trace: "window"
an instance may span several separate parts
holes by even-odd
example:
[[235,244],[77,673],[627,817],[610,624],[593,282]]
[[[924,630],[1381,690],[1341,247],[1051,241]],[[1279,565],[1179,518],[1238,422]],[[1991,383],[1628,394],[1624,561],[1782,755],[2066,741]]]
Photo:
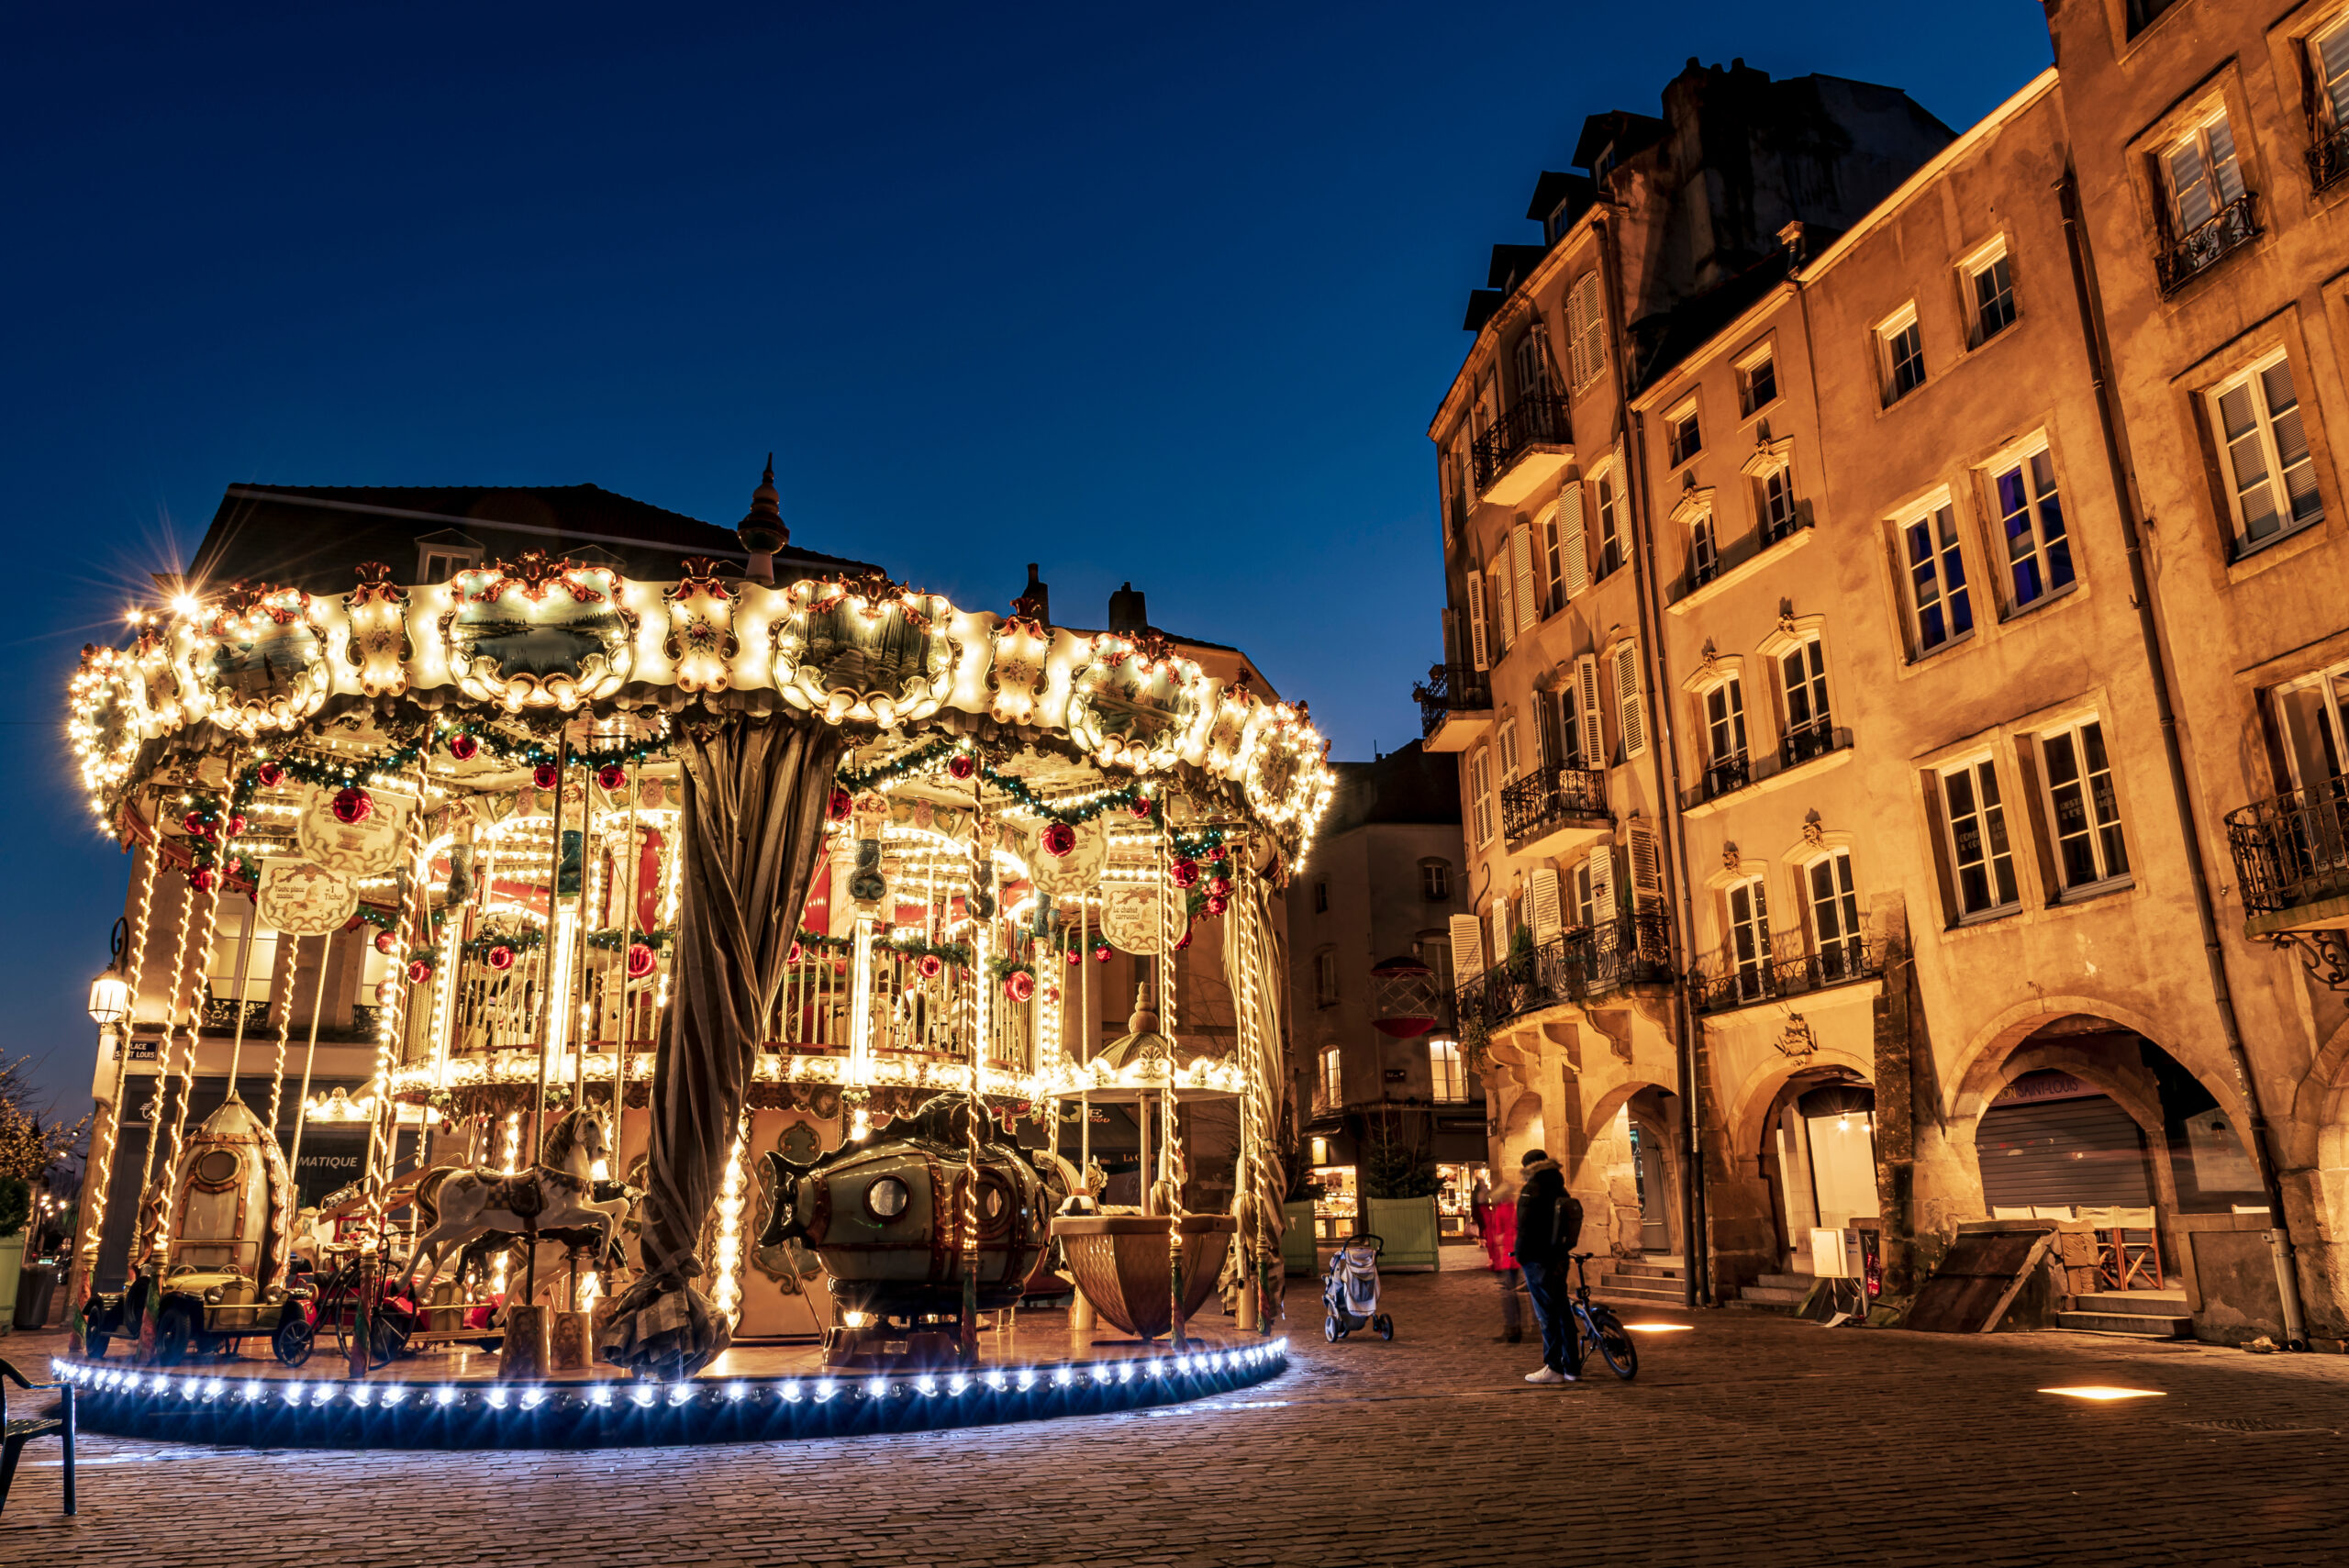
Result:
[[1328,885],[1326,880],[1317,880],[1313,885],[1313,906],[1315,913],[1326,913],[1330,907]]
[[1713,580],[1718,574],[1720,562],[1712,516],[1709,511],[1697,516],[1690,524],[1689,575],[1692,585],[1700,585]]
[[1814,635],[1780,656],[1786,721],[1786,760],[1789,766],[1832,750],[1831,718],[1821,640]]
[[2328,32],[2310,39],[2310,63],[2317,115],[2317,127],[2320,136],[2338,135],[2349,129],[2349,19],[2344,19]]
[[1758,877],[1731,885],[1727,895],[1730,937],[1730,961],[1740,1000],[1752,1000],[1768,994],[1771,948],[1765,880]]
[[1876,328],[1884,404],[1890,406],[1924,383],[1925,373],[1919,327],[1913,303]]
[[1616,495],[1620,470],[1611,465],[1596,482],[1598,534],[1598,555],[1591,574],[1593,581],[1605,579],[1624,563],[1620,497]]
[[1971,634],[1973,619],[1953,506],[1946,502],[1903,526],[1902,532],[1916,651],[1919,657]]
[[2126,35],[2132,39],[2174,6],[2178,0],[2126,0]]
[[1441,930],[1422,932],[1414,945],[1414,953],[1431,970],[1435,990],[1439,995],[1450,995],[1455,988],[1454,958],[1447,933]]
[[1458,1103],[1466,1100],[1465,1081],[1460,1050],[1456,1041],[1439,1040],[1430,1041],[1429,1050],[1432,1099],[1439,1103]]
[[1776,382],[1774,352],[1765,348],[1739,364],[1738,370],[1741,417],[1749,417],[1776,399],[1777,393]]
[[2089,720],[2041,737],[2040,743],[2060,878],[2067,893],[2127,877],[2129,866],[2110,767],[2099,721]]
[[1740,678],[1732,676],[1705,692],[1702,700],[1708,746],[1708,767],[1705,783],[1708,799],[1742,786],[1749,781],[1746,727]]
[[1993,497],[2008,545],[2012,607],[2023,609],[2070,585],[2076,577],[2058,495],[2056,477],[2049,450],[2043,445],[2020,458],[1993,464]]
[[1514,639],[1515,610],[1512,596],[1512,580],[1504,551],[1503,562],[1490,569],[1487,600],[1495,608],[1493,644],[1497,653],[1505,653]]
[[1776,542],[1794,531],[1798,523],[1798,515],[1792,492],[1790,466],[1781,465],[1758,483],[1756,507],[1758,527],[1765,545]]
[[1995,762],[1982,758],[1942,773],[1940,781],[1960,920],[2012,908],[2019,903],[2019,891]]
[[2181,137],[2164,153],[2162,162],[2169,195],[2169,212],[2174,239],[2183,239],[2221,215],[2221,211],[2245,195],[2229,120],[2222,109]]
[[2013,323],[2017,317],[2009,260],[2003,239],[1968,260],[1965,268],[1969,283],[1969,303],[1974,316],[1969,335],[1969,346],[1980,346]]
[[1502,720],[1497,729],[1497,743],[1502,780],[1506,782],[1515,780],[1522,772],[1522,761],[1518,740],[1517,719],[1512,716]]
[[1575,918],[1586,930],[1611,927],[1617,910],[1613,890],[1613,865],[1612,850],[1603,845],[1592,851],[1575,869],[1572,883]]
[[1439,859],[1421,862],[1423,898],[1431,902],[1448,901],[1450,897],[1449,884],[1450,863]]
[[1547,377],[1544,370],[1541,327],[1538,320],[1518,339],[1513,356],[1514,387],[1515,397],[1520,401],[1547,392]]
[[1342,1066],[1341,1052],[1338,1047],[1330,1047],[1320,1052],[1319,1097],[1324,1106],[1338,1107],[1343,1106]]
[[1840,851],[1809,863],[1807,873],[1813,938],[1823,980],[1851,979],[1860,972],[1863,957],[1863,939],[1850,854]]
[[1665,422],[1670,466],[1677,466],[1687,462],[1701,450],[1702,443],[1697,402],[1692,399],[1665,414]]
[[[208,998],[221,1003],[239,999],[248,1005],[269,1001],[279,933],[266,929],[248,931],[248,927],[256,920],[252,906],[240,898],[224,901],[218,935],[213,945],[206,970]],[[250,934],[250,953],[246,938]]]
[[1612,651],[1611,663],[1618,706],[1619,728],[1623,761],[1628,762],[1644,753],[1647,740],[1644,718],[1644,696],[1637,643],[1626,642]]
[[1488,750],[1481,747],[1471,753],[1469,764],[1469,808],[1475,844],[1481,849],[1491,842],[1493,835],[1493,808],[1491,797],[1490,756]]
[[1543,559],[1547,594],[1543,614],[1554,613],[1564,607],[1567,596],[1566,582],[1559,514],[1564,501],[1546,509],[1541,518],[1541,548]]
[[1329,1007],[1336,1005],[1338,998],[1337,967],[1334,952],[1327,950],[1315,953],[1313,958],[1316,1006]]
[[1575,391],[1579,392],[1607,370],[1607,337],[1601,282],[1596,270],[1586,272],[1575,281],[1567,297],[1570,372]]
[[2237,553],[2246,552],[2289,529],[2322,520],[2322,505],[2289,362],[2279,353],[2210,394],[2213,420],[2225,452],[2222,462]]

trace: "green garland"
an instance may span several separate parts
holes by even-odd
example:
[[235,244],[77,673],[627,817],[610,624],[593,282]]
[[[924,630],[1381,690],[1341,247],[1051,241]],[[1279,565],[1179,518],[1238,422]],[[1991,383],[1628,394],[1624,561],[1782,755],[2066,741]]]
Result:
[[535,950],[544,944],[546,935],[541,928],[529,927],[517,930],[499,929],[487,931],[465,943],[461,951],[469,958],[483,958],[493,948],[501,946],[513,949],[518,954]]
[[[497,761],[532,767],[557,765],[557,751],[537,740],[517,740],[495,729],[459,724],[447,726],[439,734],[442,740],[468,735]],[[634,743],[591,751],[575,751],[569,754],[570,765],[598,771],[606,766],[639,763],[664,751],[668,739],[666,733]]]
[[584,940],[584,945],[600,951],[613,951],[627,944],[640,942],[658,951],[666,950],[674,936],[674,929],[665,928],[651,931],[635,930],[625,934],[618,929],[613,928],[589,933]]
[[[1015,804],[1051,822],[1077,826],[1116,809],[1130,810],[1137,802],[1149,801],[1155,816],[1156,799],[1143,793],[1138,782],[1074,806],[1058,807],[1032,792],[1021,778],[995,769],[981,759],[976,758],[978,776],[1011,797]],[[855,795],[936,765],[963,747],[962,741],[949,738],[906,753],[869,770],[841,772],[837,776],[840,786]],[[1219,836],[1222,829],[1208,829]]]

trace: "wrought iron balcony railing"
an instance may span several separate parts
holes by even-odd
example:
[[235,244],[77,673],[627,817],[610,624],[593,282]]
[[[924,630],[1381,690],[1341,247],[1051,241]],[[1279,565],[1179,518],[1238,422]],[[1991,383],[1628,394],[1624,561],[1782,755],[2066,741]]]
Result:
[[1744,787],[1751,782],[1751,765],[1747,755],[1742,751],[1710,763],[1706,770],[1703,781],[1703,798],[1710,800]]
[[1576,821],[1610,822],[1614,819],[1608,802],[1606,774],[1602,772],[1576,767],[1541,770],[1505,786],[1501,794],[1504,835],[1513,842],[1532,838],[1548,828]]
[[2156,254],[2156,270],[2161,293],[2171,294],[2214,265],[2225,256],[2253,241],[2261,231],[2254,213],[2256,194],[2248,192],[2221,208],[2214,216],[2174,239]]
[[1474,1018],[1488,1028],[1549,1006],[1582,1001],[1637,984],[1668,983],[1673,979],[1668,917],[1659,912],[1621,917],[1610,924],[1575,929],[1543,942],[1459,985],[1454,992],[1455,1011],[1462,1025]]
[[1567,403],[1564,398],[1544,392],[1523,395],[1472,444],[1472,461],[1475,487],[1480,493],[1492,485],[1528,450],[1535,445],[1564,443],[1568,438]]
[[1882,938],[1854,938],[1831,943],[1809,951],[1796,951],[1741,962],[1732,951],[1717,955],[1692,978],[1691,989],[1698,1012],[1723,1012],[1775,998],[1799,995],[1883,975],[1888,946]]
[[2276,913],[2349,895],[2349,779],[2333,779],[2313,790],[2297,791],[2235,809],[2224,818],[2244,909],[2253,915]]
[[1849,743],[1849,731],[1837,732],[1829,717],[1823,717],[1809,723],[1790,727],[1781,745],[1782,767],[1791,767],[1837,750]]
[[2306,160],[2313,187],[2320,191],[2349,175],[2349,125],[2345,125],[2317,139],[2307,151]]
[[1414,686],[1412,695],[1422,713],[1423,738],[1432,738],[1450,712],[1489,711],[1493,706],[1489,673],[1469,666],[1438,665],[1430,668],[1428,681]]

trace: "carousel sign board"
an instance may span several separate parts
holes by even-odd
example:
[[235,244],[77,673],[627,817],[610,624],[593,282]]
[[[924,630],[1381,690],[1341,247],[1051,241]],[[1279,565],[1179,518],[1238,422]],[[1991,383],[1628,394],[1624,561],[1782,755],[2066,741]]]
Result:
[[[1161,951],[1163,892],[1160,884],[1109,883],[1102,887],[1101,932],[1118,949],[1136,955],[1153,955]],[[1189,923],[1187,912],[1178,905],[1171,911],[1173,934],[1178,942]]]
[[306,862],[278,859],[264,864],[257,893],[260,917],[265,925],[284,934],[295,936],[326,935],[342,928],[356,912],[359,900],[356,885],[345,877]]
[[377,797],[366,817],[352,822],[340,821],[332,809],[333,793],[318,789],[296,823],[296,842],[304,856],[317,866],[347,877],[376,876],[390,873],[395,864],[405,820],[403,808]]

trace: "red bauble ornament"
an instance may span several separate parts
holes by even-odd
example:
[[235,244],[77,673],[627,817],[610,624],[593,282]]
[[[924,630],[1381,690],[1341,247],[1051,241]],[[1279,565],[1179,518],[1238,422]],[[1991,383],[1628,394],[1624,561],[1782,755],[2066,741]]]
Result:
[[1130,814],[1139,818],[1147,818],[1152,815],[1154,807],[1152,800],[1148,797],[1137,797],[1130,806]]
[[1221,862],[1227,858],[1228,848],[1220,843],[1208,848],[1204,858],[1212,862]]
[[551,790],[556,787],[560,779],[559,769],[553,763],[540,763],[533,768],[532,776],[533,783],[537,788]]
[[388,979],[378,984],[375,993],[379,1006],[388,1007],[395,1005],[398,997],[398,982],[395,979]]
[[829,815],[831,821],[845,822],[850,818],[852,809],[852,799],[849,792],[843,788],[835,788],[831,793],[829,803]]
[[412,984],[421,984],[430,977],[433,972],[433,964],[428,960],[419,958],[411,961],[406,969],[408,978]]
[[1025,970],[1017,970],[1005,976],[1004,990],[1007,996],[1015,1003],[1026,1003],[1032,999],[1035,990],[1035,982],[1032,973]]
[[1110,960],[1111,949],[1106,942],[1099,942],[1093,948],[1093,957],[1097,962],[1106,963]]
[[1221,874],[1217,874],[1209,880],[1208,890],[1211,895],[1227,898],[1231,891],[1232,885],[1229,878]]
[[1045,827],[1041,837],[1042,849],[1056,858],[1063,858],[1072,853],[1075,846],[1076,838],[1073,826],[1063,822],[1052,822]]
[[626,770],[619,763],[609,763],[598,770],[596,782],[608,793],[615,793],[624,787],[627,782]]
[[1187,949],[1191,942],[1193,935],[1193,930],[1186,928],[1182,936],[1173,943],[1174,951],[1179,951]]
[[802,945],[798,942],[794,940],[787,956],[787,962],[801,962],[803,955]]
[[241,814],[233,814],[228,818],[227,827],[228,834],[232,837],[243,834],[248,827],[247,818]]
[[273,761],[259,763],[254,771],[254,777],[260,787],[275,788],[283,780],[284,773],[282,765]]
[[515,949],[508,945],[499,944],[489,947],[484,955],[485,961],[492,969],[502,973],[512,970],[516,962],[517,953]]
[[342,789],[332,797],[331,811],[337,820],[346,825],[354,825],[369,818],[374,810],[372,796],[365,789],[354,785]]
[[1205,906],[1207,913],[1212,916],[1219,916],[1223,913],[1228,906],[1228,898],[1219,895],[1210,895],[1208,898]]
[[1078,949],[1073,947],[1065,950],[1065,959],[1067,963],[1073,966],[1081,963],[1083,957],[1083,952]]
[[183,828],[189,836],[201,839],[210,839],[213,835],[213,830],[204,812],[200,810],[190,810],[183,818]]
[[447,749],[452,759],[461,762],[469,761],[477,755],[480,748],[478,739],[469,734],[461,733],[451,737],[447,743]]
[[1175,886],[1186,889],[1195,885],[1199,878],[1200,871],[1197,862],[1186,858],[1174,860],[1170,866],[1170,877]]
[[654,973],[657,961],[653,949],[645,942],[631,942],[627,956],[627,969],[629,979],[642,979]]
[[976,759],[969,752],[959,751],[951,756],[948,764],[948,771],[952,777],[959,781],[968,781],[976,772]]
[[218,881],[218,874],[210,868],[197,868],[190,873],[188,879],[191,886],[199,891],[211,890]]
[[935,979],[942,973],[943,962],[940,956],[934,953],[926,953],[920,956],[917,966],[921,976],[926,979]]
[[373,940],[376,951],[382,953],[388,954],[394,951],[398,944],[396,939],[389,930],[378,932]]

